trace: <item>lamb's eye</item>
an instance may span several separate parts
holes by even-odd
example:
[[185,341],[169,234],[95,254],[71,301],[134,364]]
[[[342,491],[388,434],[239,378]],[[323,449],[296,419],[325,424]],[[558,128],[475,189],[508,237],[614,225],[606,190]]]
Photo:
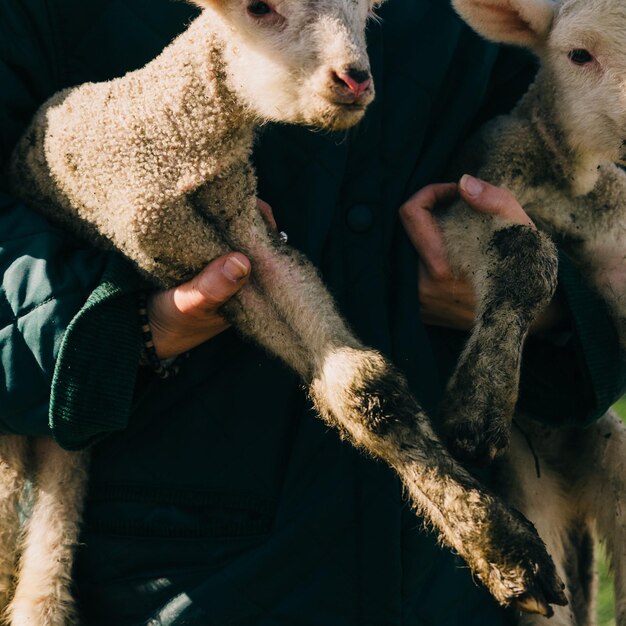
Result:
[[579,65],[584,65],[591,62],[593,60],[593,56],[585,49],[574,49],[568,53],[568,57],[574,64]]
[[263,16],[268,14],[272,12],[272,8],[266,3],[260,0],[256,0],[249,4],[247,9],[250,14],[254,16]]

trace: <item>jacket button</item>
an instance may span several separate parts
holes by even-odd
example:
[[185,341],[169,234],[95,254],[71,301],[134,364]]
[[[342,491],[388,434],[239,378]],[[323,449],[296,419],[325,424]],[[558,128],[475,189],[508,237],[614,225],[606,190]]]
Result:
[[349,229],[355,233],[364,233],[369,231],[373,226],[375,219],[374,209],[367,205],[356,205],[349,209],[346,219]]

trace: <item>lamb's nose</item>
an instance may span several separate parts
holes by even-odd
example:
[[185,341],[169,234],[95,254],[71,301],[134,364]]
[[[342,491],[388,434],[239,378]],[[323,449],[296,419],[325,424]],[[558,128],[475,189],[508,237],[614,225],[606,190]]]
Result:
[[370,73],[366,70],[360,70],[353,68],[348,68],[347,70],[339,72],[333,71],[333,80],[338,84],[345,88],[358,99],[367,89],[371,83],[371,78]]

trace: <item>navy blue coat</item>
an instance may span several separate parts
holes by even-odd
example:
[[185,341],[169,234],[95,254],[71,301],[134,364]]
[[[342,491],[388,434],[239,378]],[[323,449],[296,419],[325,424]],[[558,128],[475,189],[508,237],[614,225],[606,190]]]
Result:
[[[178,377],[162,382],[137,366],[140,345],[135,296],[143,283],[126,262],[113,254],[95,251],[61,232],[0,189],[0,428],[4,431],[53,436],[68,449],[92,446],[91,482],[74,580],[86,626],[160,624],[295,626],[441,626],[506,623],[508,616],[472,581],[462,562],[439,547],[404,501],[399,483],[388,468],[358,453],[316,418],[295,376],[278,362],[229,331],[192,352]],[[345,135],[319,134],[288,126],[271,126],[260,136],[255,154],[261,197],[272,205],[281,230],[319,266],[342,311],[363,340],[387,353],[406,373],[417,396],[433,417],[463,336],[422,326],[419,315],[415,254],[398,224],[397,207],[422,185],[440,179],[456,146],[480,119],[511,106],[533,72],[528,59],[479,40],[442,0],[391,0],[380,9],[384,22],[369,25],[369,47],[378,96],[363,122]],[[166,0],[0,0],[0,157],[3,163],[37,106],[61,87],[120,75],[152,59],[195,13],[191,6]],[[613,327],[602,305],[563,257],[559,285],[571,316],[572,338],[566,347],[531,339],[526,351],[521,403],[544,420],[583,424],[600,415],[622,390],[625,370]]]

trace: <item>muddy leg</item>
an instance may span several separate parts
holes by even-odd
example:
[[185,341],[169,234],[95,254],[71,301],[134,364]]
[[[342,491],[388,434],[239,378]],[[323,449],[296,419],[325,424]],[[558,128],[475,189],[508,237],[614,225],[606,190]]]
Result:
[[523,343],[531,323],[539,312],[549,303],[556,287],[557,258],[554,246],[547,236],[526,226],[514,225],[495,230],[478,259],[473,259],[479,268],[474,275],[478,309],[477,321],[450,381],[442,409],[444,429],[452,452],[460,458],[479,463],[490,462],[508,446],[511,420],[518,394],[519,376]]
[[[381,379],[388,384],[385,395],[365,394],[359,397],[346,384],[344,394],[330,394],[331,414],[323,413],[325,419],[339,427],[353,443],[390,464],[399,475],[407,491],[411,503],[437,531],[442,542],[456,551],[501,604],[516,606],[522,610],[552,615],[550,604],[561,604],[565,602],[560,581],[553,564],[534,528],[523,516],[509,508],[472,479],[450,456],[432,431],[429,420],[416,404],[412,404],[407,391],[383,374]],[[325,397],[316,405],[329,406],[329,399]],[[316,380],[312,386],[314,398],[319,387]],[[341,370],[328,372],[334,380]]]
[[[412,503],[437,530],[443,543],[457,550],[500,603],[518,605],[522,609],[550,614],[549,604],[564,601],[558,577],[541,541],[530,524],[475,482],[450,456],[432,431],[428,418],[412,398],[404,378],[377,352],[362,347],[347,329],[313,268],[298,254],[279,247],[259,234],[251,241],[233,243],[233,247],[249,252],[254,260],[255,280],[275,308],[277,316],[286,321],[307,351],[309,366],[299,369],[310,383],[311,396],[320,415],[354,444],[391,465],[402,479]],[[254,336],[263,345],[289,362],[289,346],[273,336],[273,319],[265,318]]]

